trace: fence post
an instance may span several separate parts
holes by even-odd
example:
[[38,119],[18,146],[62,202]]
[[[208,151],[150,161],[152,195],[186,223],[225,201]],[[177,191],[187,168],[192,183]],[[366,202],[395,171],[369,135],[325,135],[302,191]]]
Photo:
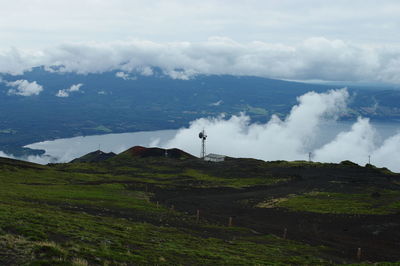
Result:
[[229,217],[228,227],[231,227],[232,225],[233,218],[231,217]]

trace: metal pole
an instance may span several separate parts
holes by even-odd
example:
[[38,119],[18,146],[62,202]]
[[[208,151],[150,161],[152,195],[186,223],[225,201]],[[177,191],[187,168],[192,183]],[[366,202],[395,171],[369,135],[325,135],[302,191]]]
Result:
[[201,150],[201,154],[200,156],[203,160],[205,158],[206,152],[205,142],[207,137],[205,133],[205,132],[204,128],[200,135],[201,137],[202,143]]
[[[203,136],[202,141],[202,157],[204,160],[205,154],[205,140]],[[204,135],[204,130],[203,133]]]

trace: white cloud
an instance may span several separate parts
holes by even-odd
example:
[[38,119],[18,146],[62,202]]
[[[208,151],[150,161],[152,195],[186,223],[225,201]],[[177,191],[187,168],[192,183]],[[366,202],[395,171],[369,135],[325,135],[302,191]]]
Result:
[[293,107],[289,116],[284,121],[280,120],[277,116],[273,116],[269,122],[265,124],[250,124],[250,117],[243,115],[237,116],[233,116],[227,120],[222,117],[208,119],[204,118],[194,121],[188,129],[183,129],[178,132],[175,138],[168,143],[167,147],[178,147],[195,154],[198,149],[198,143],[193,139],[196,134],[205,128],[209,136],[208,140],[208,146],[213,148],[209,152],[221,153],[232,156],[249,157],[261,158],[265,160],[277,160],[281,159],[292,160],[304,158],[303,153],[308,152],[307,148],[317,137],[317,130],[323,120],[328,117],[333,118],[343,110],[348,96],[347,89],[341,89],[322,94],[310,92],[298,98],[299,104]]
[[56,95],[58,97],[69,97],[69,93],[65,90],[59,90]]
[[128,74],[123,72],[117,72],[115,75],[116,77],[121,78],[125,80],[134,80],[138,79],[136,77],[132,77]]
[[81,84],[76,84],[71,86],[70,88],[66,89],[59,90],[56,95],[58,97],[69,97],[70,93],[72,92],[76,92],[80,90],[80,88],[84,85],[80,83]]
[[[172,78],[187,79],[197,74],[218,74],[251,75],[276,78],[302,80],[385,82],[400,84],[400,36],[398,32],[400,4],[397,0],[378,1],[374,0],[334,1],[323,0],[241,1],[214,0],[194,1],[179,0],[163,1],[159,0],[148,2],[129,0],[101,1],[86,0],[76,1],[60,0],[56,2],[48,0],[35,1],[20,0],[7,2],[0,10],[0,34],[2,38],[0,50],[0,72],[18,73],[37,65],[64,65],[63,70],[83,73],[119,70],[127,75],[134,70],[144,75],[153,75],[153,67],[159,67]],[[48,47],[48,43],[59,44],[54,47]]]
[[7,47],[19,45],[42,47],[50,43],[60,43],[66,40],[75,41],[98,41],[127,40],[132,37],[153,40],[158,42],[184,40],[195,42],[216,35],[228,36],[241,42],[259,40],[264,42],[272,40],[284,43],[298,42],[312,36],[324,36],[331,39],[337,38],[359,43],[397,43],[399,39],[398,29],[400,5],[397,0],[378,1],[374,0],[339,0],[335,1],[323,0],[280,0],[255,0],[243,1],[209,0],[198,1],[188,0],[160,0],[148,1],[128,0],[100,1],[86,0],[60,0],[56,1],[44,0],[37,1],[17,0],[4,3],[0,12],[0,32],[3,46]]
[[15,49],[7,53],[3,53],[3,57],[7,57],[6,63],[13,61],[15,57],[18,63],[9,67],[0,60],[0,71],[11,73],[19,73],[34,66],[43,65],[48,67],[58,65],[61,72],[98,73],[114,70],[119,70],[115,76],[126,79],[134,78],[129,74],[154,75],[152,67],[158,67],[162,69],[163,73],[175,79],[189,79],[199,74],[216,74],[249,75],[282,79],[365,82],[383,82],[400,84],[400,45],[362,45],[355,43],[319,37],[306,39],[296,44],[288,45],[260,41],[243,43],[237,42],[228,38],[215,37],[209,39],[205,42],[183,42],[161,43],[136,40],[123,42],[97,43],[70,43],[40,51],[23,51]]
[[84,85],[80,83],[81,84],[76,84],[71,86],[68,90],[70,91],[68,92],[76,92],[80,90],[80,88]]
[[[129,71],[134,72],[140,75],[145,76],[150,76],[154,75],[154,72],[152,68],[148,66],[139,66],[135,69],[129,69]],[[120,71],[115,74],[116,77],[121,78],[125,80],[137,80],[137,78],[136,76],[132,76],[127,73]]]
[[372,153],[375,148],[375,144],[374,142],[377,137],[375,131],[369,122],[369,120],[365,118],[359,118],[357,122],[353,124],[351,130],[346,132],[342,132],[336,136],[336,138],[322,147],[314,151],[314,155],[319,161],[330,162],[339,162],[343,160],[343,158],[352,158],[350,159],[357,162],[361,162],[365,161],[366,157]]
[[210,106],[220,106],[223,102],[224,101],[220,100],[219,101],[211,103]]
[[11,155],[7,154],[2,151],[0,151],[0,157],[9,158],[15,158]]
[[285,120],[280,120],[277,116],[273,116],[267,124],[251,124],[249,117],[244,114],[227,119],[223,117],[213,118],[204,118],[193,121],[188,128],[181,129],[172,140],[165,144],[166,147],[178,147],[195,155],[199,154],[200,145],[196,138],[197,134],[204,128],[207,133],[207,152],[223,154],[234,157],[247,157],[265,160],[306,160],[310,151],[313,155],[313,160],[324,162],[338,162],[346,160],[350,160],[363,165],[368,161],[368,156],[371,156],[371,162],[375,165],[388,168],[394,171],[400,171],[400,133],[393,135],[382,142],[379,135],[370,123],[368,119],[360,118],[352,126],[349,130],[342,131],[331,139],[324,139],[324,134],[320,134],[323,129],[325,121],[334,119],[346,110],[346,102],[349,97],[347,90],[343,89],[321,94],[310,92],[298,98],[299,104],[293,107],[290,113]]
[[103,152],[110,152],[119,153],[124,151],[127,149],[136,145],[147,146],[157,140],[164,142],[168,139],[171,139],[174,135],[176,131],[174,130],[159,130],[161,131],[112,134],[86,136],[82,136],[64,139],[59,139],[35,143],[25,146],[25,148],[44,150],[45,152],[44,156],[36,157],[34,156],[27,158],[31,161],[37,162],[44,161],[45,163],[52,162],[67,162],[91,152],[100,148]]
[[43,87],[35,82],[37,81],[30,82],[26,80],[16,80],[18,81],[9,82],[5,82],[8,87],[12,87],[12,89],[9,89],[8,92],[9,95],[32,96],[35,95],[39,95],[42,90],[43,92]]
[[151,67],[145,66],[147,67],[143,67],[140,72],[141,75],[146,76],[152,76],[154,73]]
[[3,151],[0,151],[0,157],[12,159],[21,160],[27,161],[39,164],[43,164],[54,163],[57,161],[56,159],[46,155],[32,155],[21,157],[17,157],[11,154],[4,153]]

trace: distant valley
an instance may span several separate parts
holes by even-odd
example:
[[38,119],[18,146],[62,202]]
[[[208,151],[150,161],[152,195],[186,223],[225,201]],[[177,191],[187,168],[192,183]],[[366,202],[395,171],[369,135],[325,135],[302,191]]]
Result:
[[[31,150],[23,149],[22,146],[35,142],[44,140],[85,135],[130,132],[149,130],[174,129],[185,126],[194,119],[224,114],[228,116],[245,112],[253,121],[264,122],[269,120],[272,113],[282,117],[287,115],[299,96],[311,90],[321,92],[340,87],[314,84],[309,84],[245,76],[213,75],[200,75],[188,80],[172,78],[163,74],[163,72],[155,67],[151,76],[115,71],[99,74],[83,74],[50,72],[39,66],[29,72],[16,76],[1,73],[0,96],[0,150],[17,155],[32,154]],[[400,91],[392,88],[350,87],[351,100],[348,111],[340,119],[354,120],[359,115],[378,121],[398,121],[400,117],[400,109],[397,104],[400,100]],[[42,86],[42,91],[36,95],[25,96],[10,92],[15,88],[15,82],[22,80]]]

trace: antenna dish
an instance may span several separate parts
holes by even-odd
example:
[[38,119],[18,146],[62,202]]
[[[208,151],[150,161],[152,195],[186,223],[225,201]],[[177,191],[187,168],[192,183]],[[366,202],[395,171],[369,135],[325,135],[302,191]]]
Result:
[[203,131],[199,133],[199,137],[200,139],[204,139],[204,141],[207,137],[207,136],[204,131],[203,129]]

